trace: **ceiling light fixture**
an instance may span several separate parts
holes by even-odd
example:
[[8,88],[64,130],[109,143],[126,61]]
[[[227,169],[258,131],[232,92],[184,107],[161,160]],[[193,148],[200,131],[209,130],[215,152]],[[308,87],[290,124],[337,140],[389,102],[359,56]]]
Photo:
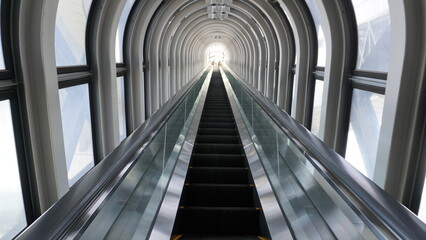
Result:
[[208,14],[208,18],[213,19],[221,19],[219,20],[227,19],[230,12],[230,8],[229,4],[233,4],[233,0],[206,0],[207,10]]

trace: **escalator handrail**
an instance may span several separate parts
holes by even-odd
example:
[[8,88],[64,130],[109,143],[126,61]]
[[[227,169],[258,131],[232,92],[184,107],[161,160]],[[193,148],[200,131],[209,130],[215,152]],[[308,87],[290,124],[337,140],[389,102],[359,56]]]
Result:
[[71,187],[69,191],[28,227],[19,234],[15,239],[60,239],[79,219],[90,217],[85,215],[87,208],[102,194],[104,195],[113,189],[107,187],[116,179],[125,177],[117,175],[134,161],[136,155],[140,155],[147,146],[150,141],[154,138],[185,98],[195,84],[209,68],[205,67],[197,76],[192,79],[179,91],[173,96],[157,111],[139,127],[115,149],[98,164],[87,173],[76,183]]
[[319,162],[327,171],[326,175],[333,174],[334,178],[340,181],[338,184],[348,189],[383,222],[390,228],[390,230],[403,239],[423,239],[426,235],[426,225],[414,214],[398,202],[394,200],[391,196],[352,166],[342,157],[294,119],[287,113],[251,85],[242,79],[230,69],[225,67],[228,72],[245,88],[249,94],[271,118],[283,132],[287,134],[293,141],[299,149],[307,153]]

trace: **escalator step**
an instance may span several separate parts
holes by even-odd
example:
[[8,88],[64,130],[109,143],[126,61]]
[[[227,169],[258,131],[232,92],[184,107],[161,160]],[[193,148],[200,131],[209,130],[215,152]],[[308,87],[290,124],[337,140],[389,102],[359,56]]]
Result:
[[238,144],[208,144],[198,143],[194,145],[193,153],[201,153],[220,154],[234,154],[243,153],[242,145]]
[[220,108],[230,108],[230,104],[229,103],[224,101],[223,102],[209,103],[207,100],[207,106],[206,104],[204,109],[211,108],[219,107]]
[[244,167],[244,163],[245,159],[243,155],[239,154],[234,155],[230,154],[224,155],[226,154],[193,154],[192,159],[192,166],[195,167],[201,167],[205,166],[205,167],[209,166],[214,167]]
[[211,119],[215,121],[215,122],[228,121],[232,120],[233,123],[235,121],[232,115],[230,114],[227,116],[223,116],[213,115],[215,114],[209,115],[206,114],[202,116],[201,120],[204,121],[207,119]]
[[227,118],[210,117],[202,117],[201,122],[205,123],[206,122],[215,123],[219,122],[220,123],[233,123],[235,122],[234,118],[229,117]]
[[[211,103],[228,103],[227,99],[218,99],[216,96],[216,98],[214,97],[210,94],[208,94],[207,97],[206,102]],[[227,96],[223,94],[223,96],[227,97]]]
[[234,129],[236,127],[235,124],[236,123],[231,123],[211,122],[206,123],[204,122],[200,122],[199,127],[202,128],[211,128],[228,129]]
[[202,119],[205,118],[233,118],[233,116],[231,112],[227,112],[223,113],[203,113],[202,115]]
[[253,186],[245,184],[246,185],[212,184],[192,184],[185,186],[185,190],[182,195],[180,205],[186,206],[224,207],[250,207],[254,206],[253,197]]
[[229,112],[231,111],[231,107],[205,107],[204,110],[204,112],[215,111],[225,112]]
[[205,105],[204,109],[202,110],[207,110],[212,109],[210,110],[219,109],[217,110],[225,109],[230,110],[231,108],[232,107],[228,104],[224,103],[225,104],[219,104],[209,105]]
[[259,236],[241,235],[211,235],[207,236],[203,235],[179,235],[172,237],[172,240],[266,240],[268,239]]
[[200,183],[223,184],[249,184],[249,174],[248,169],[244,168],[234,168],[212,167],[192,167],[187,174],[187,183]]
[[226,113],[232,114],[232,113],[231,109],[227,110],[213,109],[207,109],[203,110],[203,113],[217,114]]
[[217,235],[226,234],[233,234],[256,235],[259,233],[259,220],[260,210],[255,208],[247,208],[225,207],[218,208],[216,207],[185,207],[179,209],[177,216],[181,221],[175,223],[176,232],[184,234],[213,234]]
[[201,136],[197,136],[197,143],[221,143],[238,144],[240,143],[239,136],[237,135],[199,135]]
[[238,134],[238,132],[236,128],[232,129],[226,129],[208,128],[199,128],[197,133],[199,134],[197,135],[234,135]]

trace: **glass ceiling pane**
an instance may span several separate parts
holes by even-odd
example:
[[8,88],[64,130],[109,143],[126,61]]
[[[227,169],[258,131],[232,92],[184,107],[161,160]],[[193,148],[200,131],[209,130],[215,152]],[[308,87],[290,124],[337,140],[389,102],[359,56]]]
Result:
[[116,35],[116,62],[119,63],[123,63],[124,61],[123,53],[124,33],[128,17],[130,13],[132,7],[135,1],[136,0],[128,0],[123,10],[120,18]]
[[358,50],[357,69],[375,71],[388,72],[389,66],[389,59],[391,43],[391,34],[389,10],[387,0],[351,0],[354,7],[358,28]]
[[56,20],[55,34],[56,66],[84,65],[87,65],[86,54],[86,29],[87,21],[92,1],[93,0],[60,0],[59,2]]
[[317,33],[318,47],[318,53],[317,66],[325,66],[326,60],[326,44],[323,29],[322,20],[318,10],[317,4],[315,0],[306,0],[306,2],[309,8],[313,18],[315,25]]

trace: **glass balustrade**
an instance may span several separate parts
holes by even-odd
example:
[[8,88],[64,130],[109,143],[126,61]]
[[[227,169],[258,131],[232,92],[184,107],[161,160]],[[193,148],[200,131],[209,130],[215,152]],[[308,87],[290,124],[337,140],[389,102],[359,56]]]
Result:
[[152,223],[161,204],[180,152],[186,136],[190,127],[194,113],[200,99],[199,94],[202,87],[206,88],[204,84],[208,71],[206,71],[194,85],[171,116],[149,144],[137,158],[134,164],[126,174],[122,181],[109,195],[98,210],[98,212],[89,223],[86,230],[78,239],[146,239],[150,231]]
[[281,209],[287,220],[293,236],[298,239],[378,239],[378,233],[359,211],[339,193],[313,164],[309,156],[295,144],[294,140],[287,135],[252,97],[232,74],[226,72],[227,77],[238,100],[238,106],[248,130],[280,205]]

